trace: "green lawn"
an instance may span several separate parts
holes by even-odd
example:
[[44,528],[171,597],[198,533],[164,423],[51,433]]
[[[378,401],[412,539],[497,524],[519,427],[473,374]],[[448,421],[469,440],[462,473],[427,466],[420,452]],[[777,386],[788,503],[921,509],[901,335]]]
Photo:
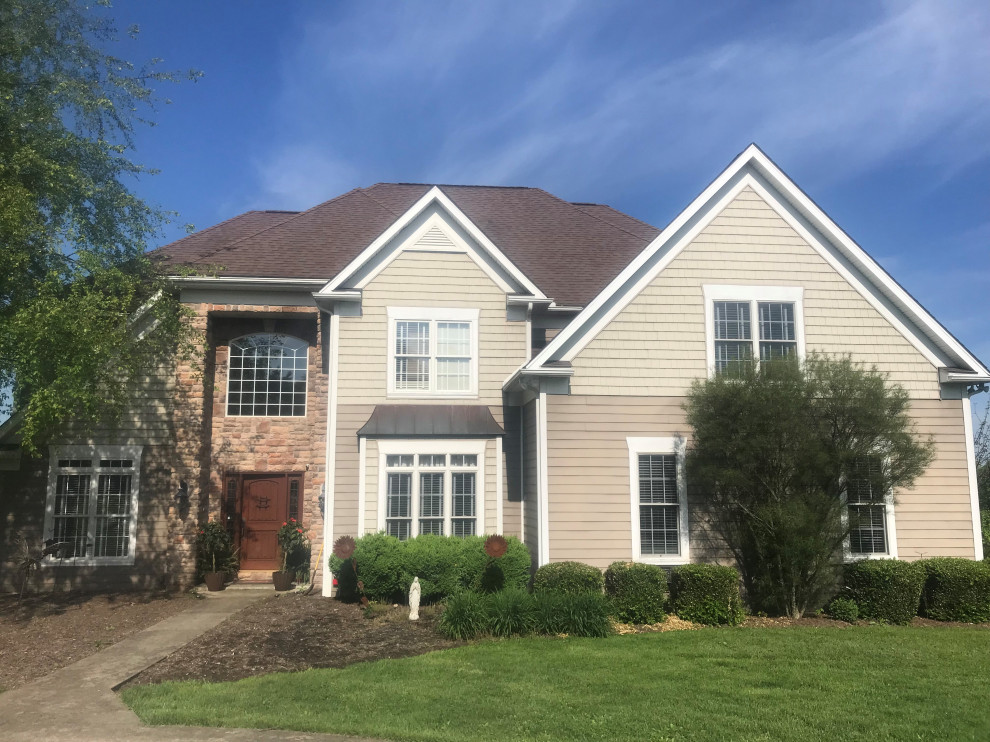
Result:
[[842,629],[724,629],[613,637],[609,639],[523,639],[484,643],[413,658],[356,665],[345,669],[278,674],[223,684],[176,683],[128,688],[122,696],[146,723],[271,728],[332,732],[404,740],[624,740],[639,742],[670,740],[827,740],[831,741],[990,740],[990,630],[915,628],[877,626]]

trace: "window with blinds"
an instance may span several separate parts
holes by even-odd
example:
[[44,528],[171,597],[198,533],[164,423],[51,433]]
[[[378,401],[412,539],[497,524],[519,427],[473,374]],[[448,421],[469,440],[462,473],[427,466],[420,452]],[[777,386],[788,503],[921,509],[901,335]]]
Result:
[[479,533],[477,498],[478,456],[474,454],[432,454],[393,454],[385,456],[385,531],[403,541],[415,535],[427,534],[462,537]]
[[638,459],[639,465],[639,479],[640,551],[642,555],[676,555],[680,553],[679,533],[680,511],[676,458],[676,454],[641,454]]
[[52,484],[45,530],[46,536],[61,545],[51,559],[83,563],[130,563],[133,559],[133,541],[137,504],[140,449],[131,446],[92,450],[92,455],[52,455]]
[[846,503],[849,521],[849,550],[852,555],[881,555],[889,553],[887,526],[888,492],[881,460],[875,456],[855,462],[849,474],[846,485]]
[[775,301],[714,301],[712,306],[714,366],[715,373],[730,373],[742,363],[749,363],[755,358],[761,361],[768,361],[796,354],[798,349],[795,303]]

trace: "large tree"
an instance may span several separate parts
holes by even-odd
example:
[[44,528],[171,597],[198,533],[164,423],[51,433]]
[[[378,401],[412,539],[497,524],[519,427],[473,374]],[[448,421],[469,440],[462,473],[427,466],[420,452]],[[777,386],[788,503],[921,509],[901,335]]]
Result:
[[177,80],[181,75],[161,70],[157,59],[140,68],[107,52],[118,38],[108,10],[72,0],[0,0],[0,389],[12,389],[12,396],[0,403],[18,411],[24,445],[35,450],[68,419],[93,422],[112,417],[125,405],[131,379],[181,346],[183,335],[180,306],[145,254],[149,241],[159,234],[167,214],[139,199],[134,190],[138,177],[152,172],[132,160],[135,125],[146,123],[160,101],[153,90],[157,84]]
[[793,358],[740,366],[693,385],[686,407],[694,438],[688,452],[689,483],[704,503],[711,528],[738,563],[751,606],[757,610],[800,617],[834,590],[839,557],[851,524],[843,503],[851,483],[867,484],[874,492],[909,486],[931,461],[933,443],[920,440],[913,430],[907,394],[876,370],[863,368],[849,360],[813,355],[802,364]]

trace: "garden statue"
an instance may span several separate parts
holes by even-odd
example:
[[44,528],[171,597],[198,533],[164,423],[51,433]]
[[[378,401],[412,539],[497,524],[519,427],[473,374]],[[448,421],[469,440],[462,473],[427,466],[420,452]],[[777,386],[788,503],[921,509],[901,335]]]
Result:
[[409,592],[409,603],[410,609],[409,620],[418,620],[419,616],[419,608],[421,592],[421,588],[419,582],[418,577],[415,577]]

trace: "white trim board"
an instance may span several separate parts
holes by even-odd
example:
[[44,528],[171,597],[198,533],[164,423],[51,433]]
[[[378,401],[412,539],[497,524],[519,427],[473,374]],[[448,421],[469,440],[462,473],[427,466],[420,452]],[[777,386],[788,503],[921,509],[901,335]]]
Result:
[[330,597],[333,593],[333,575],[326,566],[333,547],[333,538],[336,448],[338,388],[339,315],[330,314],[328,351],[329,357],[328,402],[326,433],[324,497],[324,556],[319,567],[322,571],[323,577],[321,590],[324,597]]
[[538,369],[548,362],[560,360],[570,361],[636,296],[745,188],[752,188],[875,308],[936,366],[967,367],[977,374],[990,375],[986,367],[971,354],[826,215],[755,145],[750,145],[624,270],[535,358],[523,368],[527,371]]
[[[524,293],[543,299],[547,298],[455,204],[439,187],[434,186],[317,293],[321,295],[328,294],[343,288],[361,288],[398,255],[402,250],[409,249],[424,235],[432,229],[437,228],[458,247],[457,251],[466,253],[507,293]],[[431,247],[432,251],[452,251],[444,247]]]
[[971,401],[969,397],[964,397],[962,407],[964,422],[964,431],[966,442],[966,450],[968,477],[971,499],[971,507],[973,523],[974,547],[974,554],[975,560],[980,561],[984,558],[981,517],[979,507],[978,481],[975,457],[975,445]]

